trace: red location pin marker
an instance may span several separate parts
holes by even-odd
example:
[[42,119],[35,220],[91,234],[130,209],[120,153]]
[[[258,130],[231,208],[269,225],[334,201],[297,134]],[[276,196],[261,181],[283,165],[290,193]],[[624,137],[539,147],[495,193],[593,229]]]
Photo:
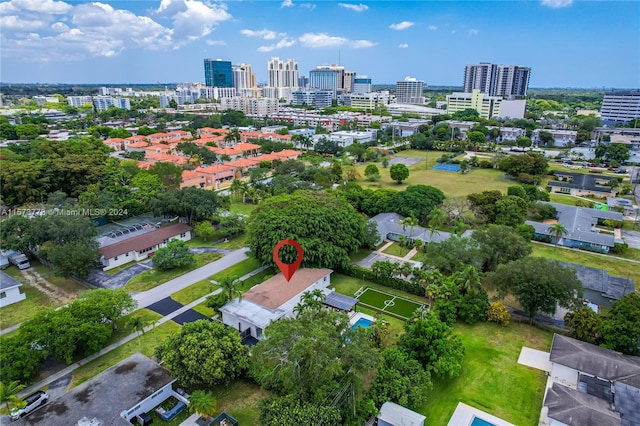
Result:
[[[285,278],[288,283],[292,277],[301,263],[303,259],[303,250],[301,246],[297,241],[289,239],[285,239],[278,242],[273,251],[273,260],[278,266],[281,272]],[[294,263],[289,264],[282,262],[279,258],[279,250],[286,245],[291,245],[295,247],[297,251],[298,255],[297,259]]]

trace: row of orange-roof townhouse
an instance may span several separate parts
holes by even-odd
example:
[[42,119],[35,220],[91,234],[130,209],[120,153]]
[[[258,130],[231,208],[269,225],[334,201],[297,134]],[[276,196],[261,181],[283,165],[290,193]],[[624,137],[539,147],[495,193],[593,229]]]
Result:
[[230,184],[234,178],[241,178],[244,172],[249,169],[259,167],[261,162],[284,161],[288,159],[297,159],[302,154],[298,151],[292,150],[285,150],[280,152],[276,152],[269,154],[264,154],[248,158],[243,158],[232,161],[228,161],[222,164],[216,164],[208,166],[201,166],[193,170],[185,170],[182,174],[182,179],[181,188],[193,186],[206,189],[215,189],[222,188]]

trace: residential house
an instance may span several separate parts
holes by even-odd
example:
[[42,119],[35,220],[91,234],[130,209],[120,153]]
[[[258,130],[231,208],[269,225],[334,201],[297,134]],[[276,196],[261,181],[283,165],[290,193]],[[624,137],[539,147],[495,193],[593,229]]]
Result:
[[208,189],[211,188],[218,188],[226,182],[232,181],[236,175],[236,167],[226,164],[214,164],[212,165],[199,167],[192,171],[183,171],[182,178],[181,188],[192,186]]
[[540,132],[546,132],[551,134],[553,139],[553,146],[558,147],[563,147],[569,145],[575,145],[577,136],[577,131],[573,130],[553,129],[534,129],[531,138],[534,145],[537,146],[543,144],[540,138]]
[[549,241],[559,245],[604,253],[608,253],[614,246],[616,242],[622,243],[622,240],[616,240],[615,235],[602,231],[595,226],[606,220],[622,221],[623,217],[621,213],[596,209],[572,206],[554,203],[545,203],[551,205],[557,210],[557,222],[560,223],[565,227],[567,234],[562,236],[557,242],[552,234],[551,229],[552,223],[545,223],[530,221],[526,221],[525,224],[531,225],[535,228],[534,240],[541,240],[548,239]]
[[130,262],[143,260],[153,255],[156,250],[165,246],[170,239],[179,239],[183,241],[189,241],[192,237],[191,232],[192,228],[186,224],[180,223],[170,225],[155,229],[147,227],[143,232],[135,235],[115,236],[109,241],[98,249],[102,256],[103,270],[108,270]]
[[377,426],[424,426],[426,418],[425,416],[395,403],[391,402],[385,402],[381,407],[377,419]]
[[279,274],[254,287],[242,295],[242,298],[236,298],[220,308],[223,323],[238,330],[244,338],[248,337],[258,340],[262,340],[264,329],[272,322],[281,318],[294,316],[294,308],[298,304],[303,293],[307,291],[320,290],[325,294],[332,294],[327,288],[330,283],[330,274],[334,271],[324,268],[301,268],[296,271],[291,280],[287,282],[283,275]]
[[[410,240],[420,240],[426,243],[431,242],[441,242],[451,237],[453,234],[442,231],[433,231],[420,226],[416,226],[412,229],[412,227],[404,226],[400,223],[404,218],[396,213],[381,213],[370,219],[376,223],[380,239],[376,244],[377,246],[385,240],[399,241],[401,235]],[[472,231],[466,231],[462,236],[466,237],[471,235]]]
[[115,151],[122,151],[124,146],[125,147],[130,143],[128,140],[121,138],[108,138],[103,141],[103,143]]
[[146,141],[140,141],[136,142],[131,142],[127,144],[125,144],[125,151],[128,152],[145,152],[146,148],[150,146]]
[[26,294],[20,291],[21,283],[15,279],[4,272],[0,271],[0,308],[2,308],[26,299]]
[[555,171],[554,175],[557,180],[549,181],[548,185],[551,193],[567,194],[577,196],[588,196],[590,195],[601,198],[616,197],[616,191],[608,184],[618,181],[616,177],[560,171]]
[[549,358],[551,365],[548,387],[545,396],[542,416],[543,424],[555,426],[635,426],[640,424],[640,357],[629,356],[585,342],[561,335],[555,333]]
[[173,389],[175,380],[166,369],[142,354],[136,353],[96,376],[74,388],[60,397],[51,401],[21,420],[22,424],[29,425],[65,426],[78,425],[131,426],[136,416],[151,411],[172,396],[184,404],[190,403],[187,398]]
[[564,266],[570,267],[576,270],[577,277],[580,281],[584,290],[583,297],[590,302],[600,307],[610,307],[612,302],[620,299],[624,296],[635,291],[634,283],[630,278],[613,276],[609,275],[607,271],[600,269],[564,262],[558,262]]
[[621,209],[624,216],[635,216],[636,214],[637,207],[632,204],[634,203],[630,200],[622,198],[609,197],[607,200],[607,204],[610,209]]

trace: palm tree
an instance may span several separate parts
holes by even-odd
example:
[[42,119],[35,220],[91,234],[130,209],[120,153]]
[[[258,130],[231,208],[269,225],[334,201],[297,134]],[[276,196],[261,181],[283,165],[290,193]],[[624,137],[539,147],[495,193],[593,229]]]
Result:
[[22,400],[16,395],[25,388],[25,385],[19,383],[19,381],[12,381],[7,384],[0,382],[0,403],[5,402],[7,410],[10,410],[10,406],[19,406]]
[[225,276],[218,281],[218,285],[220,286],[224,293],[226,293],[230,302],[236,295],[241,297],[241,292],[239,288],[240,281],[230,276]]
[[455,281],[459,288],[462,293],[466,294],[479,287],[480,283],[480,278],[477,269],[473,265],[469,265],[463,270],[459,272],[455,275]]
[[239,179],[235,178],[234,178],[229,188],[232,194],[236,195],[236,201],[239,201],[239,196],[243,189],[244,183],[244,182]]
[[203,417],[208,418],[213,417],[217,412],[217,402],[215,398],[211,393],[200,390],[196,390],[190,394],[189,399],[189,403],[188,408],[190,413],[197,414]]
[[557,247],[557,246],[560,241],[564,236],[568,235],[568,231],[565,226],[561,223],[558,222],[548,227],[547,231],[548,231],[551,236],[555,239],[554,245]]
[[437,233],[437,229],[443,226],[447,217],[445,211],[438,209],[433,209],[430,213],[428,217],[428,225],[430,229],[430,237],[432,237],[434,233]]
[[144,329],[149,322],[143,320],[141,316],[134,316],[129,319],[128,324],[131,328],[137,332],[137,336],[139,345],[139,352],[142,352],[141,339],[141,334],[144,334],[145,330]]
[[418,219],[413,216],[409,216],[398,222],[398,223],[402,225],[404,231],[406,230],[406,226],[410,228],[410,237],[411,237],[414,231],[415,226],[419,225],[418,224]]
[[303,311],[309,310],[318,313],[322,307],[324,301],[326,297],[320,289],[316,289],[312,291],[305,291],[301,297],[300,302],[294,307],[293,311],[297,318]]

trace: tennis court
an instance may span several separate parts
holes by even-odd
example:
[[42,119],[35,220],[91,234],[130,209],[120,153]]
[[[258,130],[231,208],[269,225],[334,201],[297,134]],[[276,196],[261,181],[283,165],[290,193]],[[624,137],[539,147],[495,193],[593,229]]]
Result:
[[391,314],[402,319],[407,319],[412,316],[416,309],[422,308],[424,305],[417,302],[367,287],[362,287],[354,295],[358,300],[360,305],[379,311]]
[[445,163],[441,163],[432,167],[432,169],[437,170],[447,171],[454,172],[458,172],[462,171],[460,166],[456,164]]

